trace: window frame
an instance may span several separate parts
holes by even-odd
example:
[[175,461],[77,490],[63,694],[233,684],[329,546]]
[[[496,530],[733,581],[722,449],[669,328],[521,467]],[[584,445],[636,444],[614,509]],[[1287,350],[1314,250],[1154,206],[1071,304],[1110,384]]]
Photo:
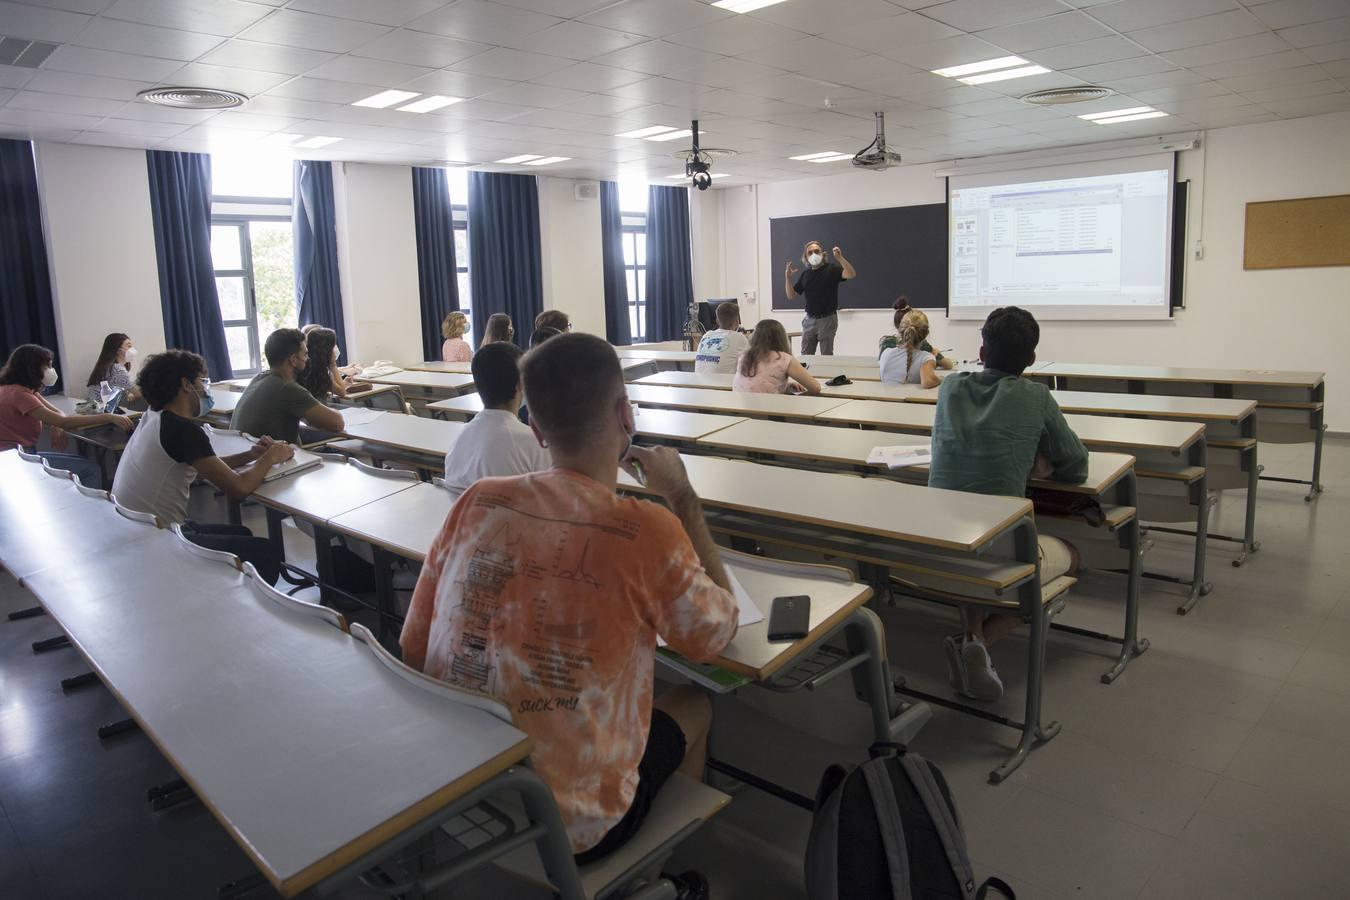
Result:
[[[647,327],[647,294],[646,275],[648,266],[646,260],[647,256],[645,244],[647,233],[647,213],[638,211],[621,211],[621,241],[625,244],[632,239],[632,251],[633,265],[628,264],[626,251],[624,255],[625,285],[629,285],[629,275],[632,274],[632,284],[636,286],[638,296],[634,297],[630,292],[627,301],[631,333],[630,340],[635,343],[645,342]],[[640,263],[637,248],[636,235],[643,235],[644,249]]]
[[[464,233],[465,258],[461,259],[457,250],[455,254],[457,286],[460,274],[465,275],[465,284],[469,286],[469,246],[468,209],[467,204],[456,204],[452,202],[451,206],[453,231]],[[465,338],[472,347],[474,334],[472,309],[473,305],[472,289],[470,285],[466,304],[466,298],[463,291],[459,291],[459,310],[465,314],[468,323]]]
[[[249,338],[249,369],[238,369],[231,366],[233,378],[250,377],[259,373],[262,368],[260,332],[257,308],[250,227],[251,222],[291,222],[291,215],[271,215],[236,213],[213,213],[210,219],[210,227],[223,226],[235,227],[239,238],[242,269],[217,269],[213,258],[213,279],[238,277],[243,279],[246,319],[225,319],[222,312],[222,326],[227,330],[232,327],[247,327]],[[213,209],[216,204],[247,205],[263,204],[287,206],[289,214],[290,201],[265,198],[213,197]]]

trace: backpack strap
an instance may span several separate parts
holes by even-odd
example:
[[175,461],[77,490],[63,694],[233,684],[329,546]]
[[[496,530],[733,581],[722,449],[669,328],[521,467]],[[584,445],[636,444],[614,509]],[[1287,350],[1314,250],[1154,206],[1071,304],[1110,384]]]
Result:
[[987,894],[990,889],[996,890],[1008,900],[1016,900],[1016,896],[1012,888],[1005,882],[999,878],[991,876],[984,881],[979,887],[975,896],[977,900],[985,900]]
[[956,879],[966,897],[976,897],[976,884],[964,838],[949,806],[941,794],[928,763],[916,754],[911,753],[900,757],[898,761],[919,795],[941,841]]
[[869,760],[860,767],[865,779],[871,797],[884,850],[891,889],[892,900],[910,900],[910,870],[902,820],[884,760]]

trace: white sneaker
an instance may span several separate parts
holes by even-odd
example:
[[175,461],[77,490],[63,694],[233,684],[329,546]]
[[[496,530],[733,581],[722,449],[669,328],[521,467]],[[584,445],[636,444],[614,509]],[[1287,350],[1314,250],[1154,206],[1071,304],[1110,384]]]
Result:
[[972,639],[966,639],[960,649],[961,657],[964,664],[965,695],[973,699],[989,702],[1001,699],[1003,692],[1002,682],[993,666],[986,647],[981,643]]
[[962,695],[966,695],[968,690],[965,679],[965,665],[962,659],[961,650],[961,641],[964,636],[958,633],[945,638],[943,642],[949,675],[949,680],[953,690]]

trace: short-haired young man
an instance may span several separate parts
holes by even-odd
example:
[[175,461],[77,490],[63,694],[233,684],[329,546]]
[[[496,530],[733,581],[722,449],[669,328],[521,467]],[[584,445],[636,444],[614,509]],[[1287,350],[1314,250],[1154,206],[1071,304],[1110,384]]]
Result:
[[[654,654],[658,636],[689,660],[713,660],[737,632],[737,607],[698,499],[674,450],[633,447],[634,422],[614,348],[596,336],[573,334],[556,337],[525,355],[522,365],[524,391],[532,411],[531,427],[552,455],[553,469],[538,474],[480,480],[457,501],[428,553],[401,637],[405,662],[426,674],[493,695],[506,703],[535,742],[532,764],[554,793],[578,861],[589,862],[620,847],[637,831],[659,787],[677,770],[696,778],[702,775],[712,705],[699,690],[681,686],[652,701]],[[670,506],[620,496],[615,493],[619,460]]]
[[739,354],[748,348],[749,344],[747,337],[739,331],[740,321],[739,307],[735,302],[726,301],[717,305],[714,312],[718,328],[705,333],[700,341],[696,354],[695,373],[735,375]]
[[232,415],[231,428],[255,436],[267,436],[276,440],[298,443],[300,423],[302,419],[309,427],[331,432],[341,432],[344,424],[341,414],[317,401],[311,393],[297,382],[296,377],[308,365],[308,352],[305,333],[299,329],[282,328],[269,335],[264,346],[264,353],[269,369],[254,377],[241,396]]
[[534,330],[545,328],[553,328],[562,333],[568,333],[571,329],[570,316],[561,310],[551,309],[539,313],[535,318],[533,326]]
[[273,466],[294,456],[292,446],[263,437],[251,450],[220,459],[202,427],[193,421],[209,408],[210,395],[202,380],[208,372],[203,357],[187,351],[169,350],[149,357],[138,374],[137,384],[150,409],[141,418],[120,459],[111,491],[117,502],[130,509],[153,514],[166,523],[181,525],[185,536],[201,546],[227,551],[252,564],[271,583],[275,583],[280,571],[281,551],[268,540],[255,537],[243,526],[196,523],[187,518],[190,487],[199,474],[235,501],[254,493]]
[[445,482],[453,491],[462,492],[482,478],[521,475],[548,469],[551,463],[548,451],[542,447],[529,427],[517,418],[523,397],[518,364],[523,352],[513,344],[498,341],[480,349],[470,363],[475,385],[484,407],[465,428],[445,456]]
[[[928,484],[933,487],[996,495],[1025,496],[1027,481],[1033,474],[1074,485],[1087,480],[1089,455],[1046,387],[1021,376],[1034,361],[1039,338],[1039,325],[1030,313],[1014,306],[991,311],[982,328],[981,372],[952,374],[942,381],[932,435],[932,459]],[[946,638],[945,648],[953,686],[962,694],[980,700],[997,700],[1002,694],[1003,687],[986,649],[1020,625],[1020,618],[1010,614],[987,615],[978,606],[962,606],[963,633]],[[1077,569],[1072,546],[1052,537],[1041,536],[1041,584]]]

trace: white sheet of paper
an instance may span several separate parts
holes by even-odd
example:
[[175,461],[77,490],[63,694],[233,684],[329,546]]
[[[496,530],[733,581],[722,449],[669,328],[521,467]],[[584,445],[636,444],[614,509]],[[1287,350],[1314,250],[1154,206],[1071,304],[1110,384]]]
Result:
[[931,445],[899,445],[897,446],[879,446],[872,449],[867,458],[867,463],[874,465],[885,465],[891,469],[930,464],[932,459]]
[[346,425],[350,426],[367,424],[387,414],[388,410],[380,410],[361,407],[347,407],[340,410]]
[[739,581],[731,569],[726,569],[728,579],[733,595],[736,599],[738,607],[738,622],[741,627],[758,623],[764,619],[764,614]]

